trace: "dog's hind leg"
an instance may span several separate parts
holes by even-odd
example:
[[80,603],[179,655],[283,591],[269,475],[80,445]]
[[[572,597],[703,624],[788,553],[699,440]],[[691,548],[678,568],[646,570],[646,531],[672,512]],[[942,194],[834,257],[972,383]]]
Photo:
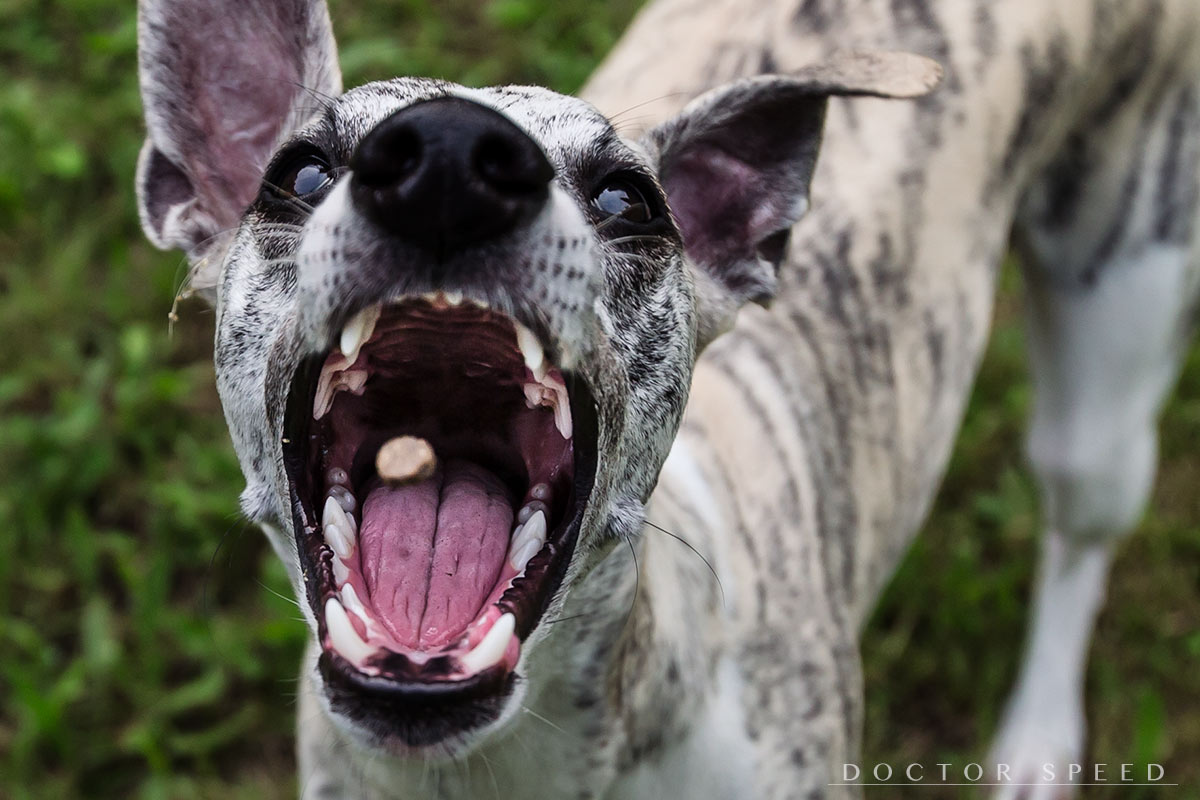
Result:
[[1157,461],[1157,419],[1162,404],[1174,382],[1191,333],[1196,291],[1198,169],[1200,165],[1200,86],[1185,86],[1129,105],[1119,119],[1070,139],[1065,151],[1027,198],[1017,232],[1025,253],[1031,374],[1035,392],[1027,451],[1040,487],[1045,530],[1029,635],[1021,671],[991,754],[1000,780],[1014,783],[997,790],[997,798],[1039,800],[1070,796],[1070,787],[1014,784],[1062,784],[1084,780],[1087,768],[1078,769],[1084,750],[1083,687],[1087,653],[1095,616],[1103,603],[1108,572],[1116,544],[1137,525],[1151,490]]

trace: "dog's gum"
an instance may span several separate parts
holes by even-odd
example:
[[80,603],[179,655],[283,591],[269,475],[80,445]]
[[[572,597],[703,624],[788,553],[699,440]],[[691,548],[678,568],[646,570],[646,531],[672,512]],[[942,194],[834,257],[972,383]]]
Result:
[[437,466],[437,459],[431,445],[423,439],[410,436],[400,436],[387,441],[380,449],[376,457],[376,466],[379,476],[389,485],[399,485],[423,481],[433,476]]

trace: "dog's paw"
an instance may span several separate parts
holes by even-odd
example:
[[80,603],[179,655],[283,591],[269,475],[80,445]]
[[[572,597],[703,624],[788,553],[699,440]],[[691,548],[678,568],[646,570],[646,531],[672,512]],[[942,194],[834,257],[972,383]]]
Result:
[[1085,725],[1081,705],[1078,700],[1060,696],[1051,700],[1024,698],[1018,695],[1010,704],[999,733],[989,755],[992,775],[999,777],[991,795],[992,800],[1068,800],[1077,794],[1082,771],[1081,760]]

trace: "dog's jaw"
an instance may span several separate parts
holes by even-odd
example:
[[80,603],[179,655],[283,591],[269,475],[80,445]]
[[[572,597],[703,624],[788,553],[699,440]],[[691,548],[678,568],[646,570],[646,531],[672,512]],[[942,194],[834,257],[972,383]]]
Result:
[[[437,293],[366,309],[353,317],[324,362],[293,380],[284,446],[297,549],[322,652],[319,668],[333,710],[372,731],[379,745],[392,752],[446,751],[445,739],[495,721],[511,693],[520,652],[560,587],[590,502],[596,457],[595,411],[586,383],[551,366],[531,329],[472,300]],[[396,433],[418,434],[429,439],[440,463],[432,475],[410,486],[389,488],[374,477],[373,454],[382,440]],[[405,725],[413,717],[436,720],[436,724]],[[486,521],[474,521],[486,505]]]

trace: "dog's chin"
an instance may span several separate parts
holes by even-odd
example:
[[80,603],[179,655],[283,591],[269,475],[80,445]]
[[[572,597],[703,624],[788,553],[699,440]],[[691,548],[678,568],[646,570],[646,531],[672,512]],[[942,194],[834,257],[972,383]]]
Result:
[[[597,437],[595,404],[585,382],[557,369],[546,356],[539,335],[510,317],[474,303],[439,295],[398,301],[365,309],[351,318],[336,345],[300,366],[291,385],[282,447],[305,592],[317,624],[319,686],[332,719],[362,747],[408,757],[454,757],[506,722],[524,688],[517,672],[523,644],[535,630],[560,587],[575,548],[595,474]],[[436,456],[401,482],[377,472],[380,447],[400,436],[424,440]]]
[[495,672],[440,696],[430,696],[414,691],[387,686],[365,687],[330,666],[330,661],[322,656],[316,665],[326,712],[345,738],[364,754],[416,761],[443,761],[461,758],[504,728],[521,706],[526,684],[517,674]]

